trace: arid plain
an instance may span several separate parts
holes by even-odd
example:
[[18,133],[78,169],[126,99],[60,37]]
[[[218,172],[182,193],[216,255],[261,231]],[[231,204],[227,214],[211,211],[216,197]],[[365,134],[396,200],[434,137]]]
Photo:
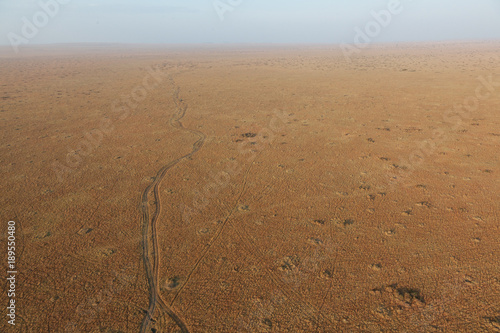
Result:
[[[372,45],[346,59],[338,46],[152,46],[88,45],[28,47],[13,57],[6,48],[0,54],[1,181],[1,219],[17,221],[18,250],[17,323],[14,329],[2,319],[1,332],[500,332],[500,114],[500,42],[452,43]],[[4,245],[6,229],[1,231]]]

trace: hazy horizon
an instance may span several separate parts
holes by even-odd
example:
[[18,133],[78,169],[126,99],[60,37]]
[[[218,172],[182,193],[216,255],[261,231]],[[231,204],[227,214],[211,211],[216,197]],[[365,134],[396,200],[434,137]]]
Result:
[[277,0],[271,3],[260,0],[192,0],[187,3],[179,0],[161,1],[148,0],[138,3],[131,1],[104,0],[99,2],[92,0],[73,1],[67,0],[16,1],[0,0],[0,45],[100,43],[113,44],[332,44],[454,41],[500,40],[500,2],[492,0],[479,0],[475,2],[445,0],[435,3],[429,0],[396,0],[374,1],[362,0],[354,2],[317,0],[306,2]]

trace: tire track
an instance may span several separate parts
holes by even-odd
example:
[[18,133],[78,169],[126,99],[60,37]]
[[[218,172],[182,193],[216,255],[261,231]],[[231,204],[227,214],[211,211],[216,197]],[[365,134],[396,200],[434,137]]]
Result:
[[[170,162],[164,166],[158,171],[154,180],[142,193],[140,206],[142,213],[142,237],[143,259],[149,286],[149,307],[142,323],[140,333],[146,333],[150,329],[157,309],[162,312],[167,314],[175,323],[180,328],[181,332],[189,332],[188,328],[181,318],[177,315],[171,306],[168,306],[162,297],[159,288],[159,280],[160,252],[158,242],[157,226],[159,217],[161,213],[161,201],[159,189],[162,181],[168,171],[180,162],[189,158],[201,149],[206,139],[206,135],[199,131],[185,128],[180,120],[184,117],[188,107],[179,96],[180,90],[171,75],[167,77],[174,88],[173,97],[176,110],[170,119],[169,124],[174,128],[179,129],[194,134],[199,138],[192,146],[191,152],[177,159]],[[153,207],[150,207],[149,200],[151,192],[154,197]],[[154,208],[154,214],[150,214],[151,208]]]
[[[247,183],[247,179],[251,169],[254,161],[252,161],[245,172],[244,177],[242,188],[236,199],[234,204],[225,218],[221,226],[217,232],[210,240],[200,256],[197,260],[192,268],[188,274],[186,279],[177,292],[170,303],[172,307],[177,298],[189,282],[193,274],[197,269],[200,264],[205,258],[226,227],[230,219],[236,210],[241,199],[245,191]],[[261,152],[259,152],[255,159],[256,159],[260,156]]]
[[[210,240],[190,271],[186,279],[174,296],[169,305],[172,306],[189,283],[192,276],[197,270],[199,266],[209,253],[213,246],[218,240],[225,229],[229,227],[231,219],[239,204],[243,195],[247,188],[248,177],[254,163],[262,153],[262,150],[246,169],[243,178],[242,188],[239,194],[237,195],[233,205],[225,217],[221,226],[214,236]],[[286,298],[291,300],[297,304],[303,313],[307,315],[314,323],[318,328],[321,320],[325,321],[334,326],[334,321],[322,313],[322,309],[326,298],[325,296],[319,308],[303,298],[297,291],[289,290],[278,274],[270,268],[266,268],[269,274],[270,279],[276,287]],[[240,238],[242,246],[246,248],[248,255],[256,258],[263,262],[264,255],[256,244],[251,241],[251,237],[242,235],[238,229],[234,228],[236,235]],[[328,292],[332,289],[333,282],[331,282]]]

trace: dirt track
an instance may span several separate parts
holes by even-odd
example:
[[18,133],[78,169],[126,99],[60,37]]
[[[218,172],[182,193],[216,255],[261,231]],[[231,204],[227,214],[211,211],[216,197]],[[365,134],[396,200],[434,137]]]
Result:
[[[180,129],[197,135],[200,138],[193,144],[193,148],[191,152],[169,163],[161,168],[156,175],[154,182],[145,189],[142,196],[141,205],[143,216],[142,222],[143,226],[143,252],[144,264],[146,268],[148,282],[150,287],[150,303],[148,311],[141,328],[141,332],[151,332],[151,322],[155,315],[156,307],[159,303],[161,311],[164,311],[178,326],[182,332],[189,332],[185,324],[182,320],[174,311],[171,306],[167,305],[162,297],[158,287],[160,261],[161,253],[159,249],[158,242],[157,224],[161,213],[161,199],[159,190],[162,180],[170,169],[180,162],[189,158],[202,148],[205,141],[206,137],[202,132],[183,128],[181,121],[185,114],[188,107],[180,97],[180,88],[176,85],[172,76],[168,76],[174,90],[173,96],[176,109],[169,122],[173,128]],[[153,191],[154,195],[154,212],[152,218],[150,218],[150,204],[149,195]]]
[[[212,46],[134,49],[91,47],[84,54],[79,50],[27,49],[19,59],[2,55],[0,106],[2,125],[2,220],[19,219],[22,258],[19,263],[19,332],[177,332],[406,332],[495,332],[500,328],[499,236],[500,188],[498,147],[500,143],[500,75],[498,42],[372,45],[348,62],[337,47],[260,46],[219,48]],[[477,107],[467,111],[466,107],[476,99]]]

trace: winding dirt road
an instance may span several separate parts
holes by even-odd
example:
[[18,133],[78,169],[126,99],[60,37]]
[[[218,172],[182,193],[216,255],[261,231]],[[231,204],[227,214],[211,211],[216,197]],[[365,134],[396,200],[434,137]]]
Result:
[[[180,121],[184,116],[188,107],[185,103],[179,96],[180,90],[171,75],[168,76],[170,82],[174,88],[173,96],[176,109],[169,122],[172,127],[178,129],[194,134],[200,138],[192,145],[191,152],[165,165],[158,171],[154,180],[144,191],[141,198],[142,222],[142,237],[143,257],[150,293],[148,310],[142,324],[140,332],[143,333],[157,331],[151,327],[157,310],[162,314],[167,314],[176,324],[182,332],[189,332],[188,328],[181,318],[177,315],[171,306],[167,305],[161,295],[159,288],[159,280],[160,252],[158,244],[157,226],[159,217],[161,213],[161,204],[159,188],[163,179],[168,171],[180,162],[190,157],[202,148],[207,136],[202,132],[186,128],[183,125]],[[149,201],[151,194],[155,197],[152,204],[150,206]]]

